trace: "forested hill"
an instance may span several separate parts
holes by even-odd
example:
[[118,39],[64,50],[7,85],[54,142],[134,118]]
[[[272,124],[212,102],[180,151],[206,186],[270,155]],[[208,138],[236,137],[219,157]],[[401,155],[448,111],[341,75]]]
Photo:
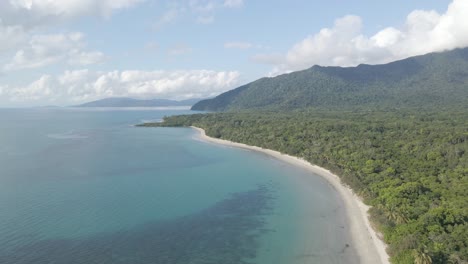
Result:
[[250,109],[291,110],[312,107],[332,109],[367,108],[394,108],[415,107],[430,108],[450,105],[452,107],[468,105],[468,48],[436,53],[410,58],[382,65],[362,65],[347,68],[314,66],[306,70],[286,74],[271,78],[263,78],[222,94],[212,99],[200,101],[192,107],[192,110],[204,110],[217,111]]

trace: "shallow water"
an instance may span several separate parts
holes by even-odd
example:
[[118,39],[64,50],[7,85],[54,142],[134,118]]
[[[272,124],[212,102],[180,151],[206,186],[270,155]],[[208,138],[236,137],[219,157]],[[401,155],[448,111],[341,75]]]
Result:
[[196,139],[196,130],[181,128],[137,128],[131,125],[145,120],[160,120],[162,116],[189,113],[183,110],[132,110],[122,111],[83,109],[0,109],[0,263],[216,263],[256,263],[260,264],[309,263],[358,263],[349,238],[342,203],[332,187],[322,179],[263,154],[204,142]]

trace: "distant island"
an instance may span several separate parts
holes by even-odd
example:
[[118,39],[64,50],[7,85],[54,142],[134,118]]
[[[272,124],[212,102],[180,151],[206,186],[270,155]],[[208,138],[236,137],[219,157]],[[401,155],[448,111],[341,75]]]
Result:
[[123,98],[107,98],[86,103],[78,105],[74,107],[164,107],[185,106],[192,106],[202,99],[191,99],[178,101],[174,100],[162,99],[141,99],[127,98],[121,97]]

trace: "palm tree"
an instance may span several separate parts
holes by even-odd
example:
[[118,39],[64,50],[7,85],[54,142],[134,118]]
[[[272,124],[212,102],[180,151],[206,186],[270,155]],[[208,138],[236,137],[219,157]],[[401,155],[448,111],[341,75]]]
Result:
[[450,264],[458,264],[463,263],[459,256],[455,254],[451,254],[453,255],[450,255],[448,262]]
[[390,206],[381,206],[380,209],[383,209],[385,213],[385,216],[390,220],[396,223],[397,224],[401,224],[406,223],[408,222],[408,218],[404,216],[396,206],[392,205]]
[[415,260],[415,264],[432,264],[432,260],[431,258],[424,250],[420,249],[414,249],[413,251],[413,255]]

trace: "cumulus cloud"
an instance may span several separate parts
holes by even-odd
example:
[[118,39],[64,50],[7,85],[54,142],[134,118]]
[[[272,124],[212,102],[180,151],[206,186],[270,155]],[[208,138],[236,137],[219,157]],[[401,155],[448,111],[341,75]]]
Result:
[[383,63],[418,55],[468,46],[468,0],[453,0],[445,13],[441,14],[434,11],[415,10],[408,15],[404,26],[400,28],[388,27],[369,37],[362,33],[363,23],[361,17],[349,15],[336,20],[333,27],[321,29],[318,33],[309,36],[296,44],[279,58],[277,54],[266,54],[254,56],[253,61],[265,62],[274,65],[273,75],[294,70],[304,69],[316,64],[326,66],[354,66],[362,63],[375,64]]
[[87,65],[102,62],[105,58],[103,53],[96,51],[83,51],[86,45],[84,41],[84,34],[77,32],[60,34],[34,35],[26,46],[18,50],[13,57],[7,64],[3,66],[3,71],[9,71],[42,67],[63,61],[65,61],[71,65]]
[[202,70],[180,71],[124,71],[94,72],[86,70],[66,71],[58,76],[45,75],[30,84],[23,87],[3,87],[2,91],[10,100],[18,102],[44,100],[55,102],[74,103],[108,97],[117,97],[124,96],[140,98],[155,98],[182,99],[211,97],[235,87],[239,84],[240,73],[235,71],[219,71]]
[[99,16],[108,18],[116,11],[134,6],[147,0],[0,0],[0,55],[4,54],[14,49],[19,45],[25,43],[36,28],[42,29],[48,26],[54,26],[60,23],[74,18],[86,16]]
[[145,0],[58,0],[4,0],[0,2],[0,16],[5,25],[19,25],[28,28],[35,27],[40,25],[49,24],[68,19],[84,16],[96,15],[104,17],[108,17],[117,10],[131,7]]
[[55,80],[49,75],[44,75],[41,77],[27,86],[28,87],[22,87],[16,88],[12,90],[7,90],[4,92],[8,93],[10,100],[15,101],[31,101],[38,100],[44,98],[48,98],[50,101],[55,99],[52,88],[51,88]]

